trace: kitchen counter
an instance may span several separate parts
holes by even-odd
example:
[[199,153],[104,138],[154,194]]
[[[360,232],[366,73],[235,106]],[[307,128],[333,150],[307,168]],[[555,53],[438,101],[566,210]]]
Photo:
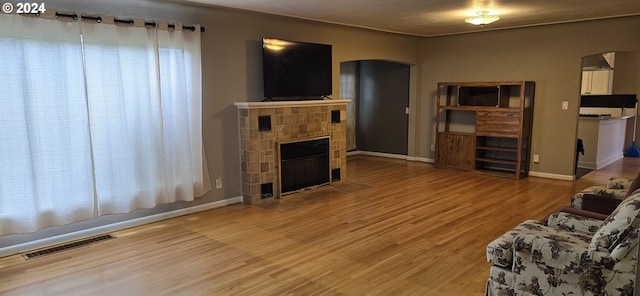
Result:
[[580,107],[580,119],[589,118],[592,117],[585,117],[582,115],[610,115],[609,118],[605,116],[601,117],[604,119],[628,119],[636,115],[636,108],[618,108],[596,107]]
[[579,116],[579,120],[624,120],[634,117],[631,115],[629,116],[620,117],[606,116],[594,117],[588,116],[590,117],[584,116]]
[[626,133],[627,119],[634,116],[626,116],[624,117],[580,117],[578,124],[578,138],[582,139],[585,151],[584,155],[580,154],[578,160],[578,167],[593,169],[600,169],[624,157],[623,153]]

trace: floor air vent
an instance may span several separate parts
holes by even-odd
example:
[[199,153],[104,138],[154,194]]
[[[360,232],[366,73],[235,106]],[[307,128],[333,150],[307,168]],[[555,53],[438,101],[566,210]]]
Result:
[[31,259],[51,254],[63,251],[70,249],[84,246],[98,242],[115,238],[116,237],[110,234],[102,235],[85,239],[47,248],[23,254],[25,259]]

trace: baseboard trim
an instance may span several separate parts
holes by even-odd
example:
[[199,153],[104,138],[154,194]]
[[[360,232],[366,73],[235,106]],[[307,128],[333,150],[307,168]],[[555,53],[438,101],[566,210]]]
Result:
[[407,159],[409,161],[423,162],[428,163],[435,163],[435,160],[430,158],[416,157],[414,157],[408,156]]
[[387,153],[364,151],[356,150],[358,151],[351,151],[347,153],[347,156],[361,155],[370,156],[382,157],[386,158],[401,159],[405,160],[407,159],[407,155],[402,155]]
[[546,178],[562,180],[567,181],[574,181],[576,176],[572,175],[566,175],[547,173],[533,171],[529,171],[529,176],[539,177]]
[[577,167],[582,168],[590,169],[595,170],[597,169],[597,164],[592,162],[579,161],[577,165]]
[[9,256],[49,246],[61,244],[85,238],[125,229],[177,217],[185,215],[208,210],[242,202],[242,197],[231,198],[205,204],[158,214],[147,216],[88,229],[51,237],[2,248],[0,248],[0,257]]
[[585,168],[594,170],[598,170],[603,168],[623,158],[624,158],[624,154],[621,152],[619,152],[605,159],[595,162],[593,162],[579,161],[577,166],[581,168]]
[[[413,161],[429,163],[435,163],[434,159],[401,155],[385,153],[355,150],[347,152],[347,156],[363,155],[390,158],[407,160],[408,161]],[[533,171],[529,171],[529,176],[539,177],[569,181],[574,181],[576,176],[570,175],[566,175],[546,173]]]
[[410,161],[414,161],[430,163],[435,163],[434,159],[418,157],[403,155],[387,153],[376,152],[356,150],[355,151],[351,151],[347,152],[347,156],[351,156],[360,155],[380,157],[396,159],[400,159]]
[[603,168],[623,158],[624,158],[624,154],[621,152],[620,152],[613,155],[606,159],[597,162],[596,169],[598,170]]

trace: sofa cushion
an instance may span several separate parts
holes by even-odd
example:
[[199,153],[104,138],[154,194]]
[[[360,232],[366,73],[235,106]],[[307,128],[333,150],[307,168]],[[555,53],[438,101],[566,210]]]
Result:
[[584,258],[588,258],[589,236],[579,233],[563,231],[564,230],[549,228],[546,234],[540,235],[523,234],[516,238],[516,243],[514,259],[517,263],[512,270],[522,273],[526,264],[523,260],[543,264],[549,267],[570,270],[583,262]]
[[640,220],[638,216],[640,213],[640,191],[635,191],[632,195],[625,199],[603,223],[602,225],[594,235],[590,244],[590,250],[595,251],[610,251],[614,249],[618,243],[623,241],[633,228],[638,226]]
[[[562,211],[557,211],[552,214],[548,217],[547,226],[554,228],[559,228],[569,232],[579,232],[585,234],[593,235],[601,227],[603,220],[594,219],[586,217],[582,215],[575,214]],[[573,210],[579,211],[581,210],[574,209]]]

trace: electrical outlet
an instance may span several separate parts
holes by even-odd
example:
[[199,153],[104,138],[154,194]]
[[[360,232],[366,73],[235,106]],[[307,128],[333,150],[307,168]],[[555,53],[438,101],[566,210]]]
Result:
[[534,154],[533,157],[533,162],[535,163],[539,163],[540,159],[540,155],[536,154]]
[[222,178],[220,177],[215,180],[215,185],[216,189],[221,189],[222,187]]
[[432,143],[431,147],[430,147],[432,152],[435,151],[435,145],[433,144]]
[[568,101],[562,101],[562,110],[568,110]]

